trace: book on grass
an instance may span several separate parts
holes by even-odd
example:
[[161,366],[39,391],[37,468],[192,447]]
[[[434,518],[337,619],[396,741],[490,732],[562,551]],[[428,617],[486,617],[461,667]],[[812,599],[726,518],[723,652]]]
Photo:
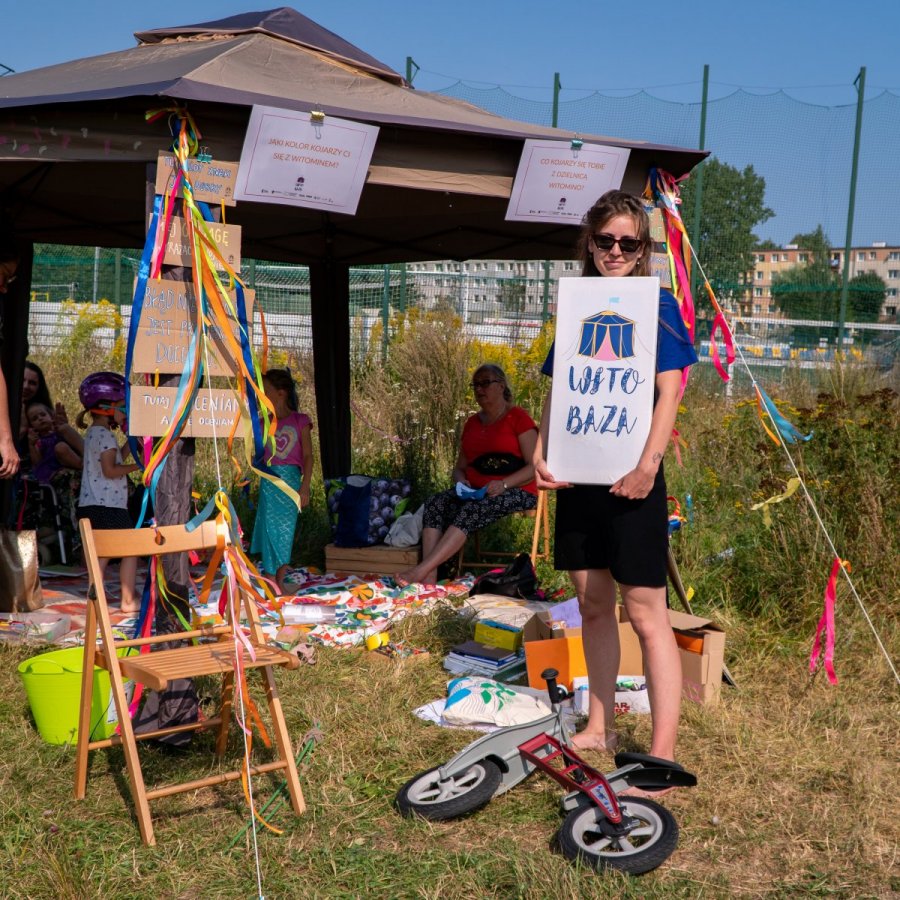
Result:
[[490,646],[474,640],[470,640],[451,648],[451,653],[460,656],[473,658],[496,666],[501,665],[517,657],[517,653],[508,649]]

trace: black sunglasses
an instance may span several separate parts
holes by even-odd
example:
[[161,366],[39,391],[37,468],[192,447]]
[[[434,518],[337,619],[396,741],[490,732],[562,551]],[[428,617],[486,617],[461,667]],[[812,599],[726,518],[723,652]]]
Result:
[[473,390],[478,389],[482,389],[486,388],[490,385],[496,383],[500,383],[500,381],[495,379],[484,379],[471,382],[471,386]]
[[640,239],[628,237],[616,238],[612,235],[605,233],[591,235],[596,248],[602,251],[607,252],[611,250],[615,244],[619,245],[620,250],[623,255],[632,255],[638,252],[644,244]]

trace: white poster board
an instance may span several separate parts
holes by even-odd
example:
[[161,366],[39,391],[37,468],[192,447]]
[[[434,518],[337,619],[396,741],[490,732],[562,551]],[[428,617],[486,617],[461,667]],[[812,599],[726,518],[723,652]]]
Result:
[[253,106],[242,150],[235,190],[235,199],[308,207],[353,215],[356,211],[379,129],[373,126],[328,116],[318,122],[308,113],[263,106]]
[[650,277],[574,277],[560,278],[547,454],[547,467],[556,480],[582,484],[613,484],[636,466],[648,438],[653,408],[658,330],[659,278]]
[[630,149],[585,143],[575,148],[568,141],[525,140],[505,219],[511,221],[560,222],[578,225],[599,197],[608,190],[620,188],[630,153]]

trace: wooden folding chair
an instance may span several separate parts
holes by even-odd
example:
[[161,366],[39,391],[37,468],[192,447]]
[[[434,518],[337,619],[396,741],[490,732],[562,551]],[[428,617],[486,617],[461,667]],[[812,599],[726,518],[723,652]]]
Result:
[[[538,502],[534,509],[517,512],[510,515],[534,518],[534,525],[530,553],[533,562],[550,558],[550,536],[547,491],[538,491]],[[460,550],[457,562],[457,569],[460,573],[467,569],[478,568],[495,568],[498,560],[513,560],[522,550],[502,551],[485,551],[481,549],[479,532],[474,533],[471,559],[465,560],[466,544]]]
[[[99,564],[101,558],[132,556],[144,557],[215,548],[218,540],[228,543],[228,528],[208,519],[191,533],[183,526],[164,526],[156,529],[94,530],[85,518],[79,523],[89,572],[95,590],[87,608],[84,662],[78,732],[75,778],[75,798],[85,798],[89,751],[119,745],[123,746],[132,796],[143,842],[151,846],[155,842],[148,801],[238,779],[247,773],[247,760],[242,769],[148,790],[144,782],[136,741],[182,732],[217,729],[216,756],[221,756],[226,746],[234,696],[237,653],[242,654],[241,667],[260,670],[271,719],[277,760],[248,768],[250,776],[283,770],[294,812],[299,815],[306,809],[290,741],[274,679],[272,666],[298,667],[298,658],[266,644],[253,600],[241,596],[234,615],[230,609],[225,624],[130,640],[114,640]],[[124,685],[126,678],[158,691],[164,689],[170,679],[221,673],[223,680],[219,714],[196,722],[134,735]],[[94,664],[108,670],[121,733],[104,740],[90,740]],[[177,648],[119,656],[117,650],[174,641],[184,643]],[[246,639],[253,648],[253,659],[234,630],[240,628],[241,608],[247,620]]]

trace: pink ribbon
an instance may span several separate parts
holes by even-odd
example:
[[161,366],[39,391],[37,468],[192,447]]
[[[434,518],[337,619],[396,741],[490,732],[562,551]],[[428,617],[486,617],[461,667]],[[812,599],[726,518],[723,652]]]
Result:
[[824,668],[830,684],[837,684],[837,679],[833,663],[835,644],[835,628],[834,611],[836,596],[836,586],[837,578],[841,568],[849,564],[835,557],[824,595],[824,608],[817,627],[810,659],[810,674],[815,672],[821,652],[822,632],[825,632]]

